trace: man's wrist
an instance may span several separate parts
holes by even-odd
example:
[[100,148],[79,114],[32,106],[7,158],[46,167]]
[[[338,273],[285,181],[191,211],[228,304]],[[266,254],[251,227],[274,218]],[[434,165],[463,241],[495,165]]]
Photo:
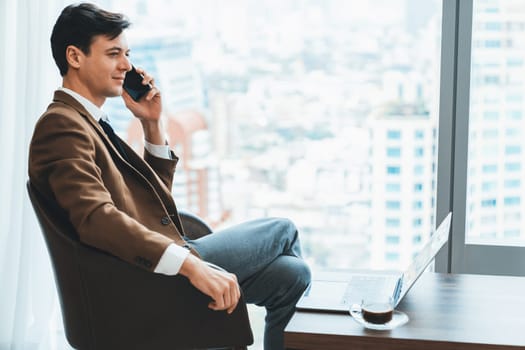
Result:
[[190,277],[194,272],[198,266],[201,262],[200,259],[191,254],[189,254],[184,260],[180,268],[179,273],[184,276],[186,277]]
[[145,140],[152,144],[161,145],[165,144],[165,139],[162,124],[160,120],[152,121],[141,120],[141,122],[144,134]]

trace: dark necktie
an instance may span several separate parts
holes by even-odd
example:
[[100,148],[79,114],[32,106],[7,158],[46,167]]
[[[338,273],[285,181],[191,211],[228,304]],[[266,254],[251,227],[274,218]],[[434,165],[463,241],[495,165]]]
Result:
[[100,118],[99,123],[103,129],[110,140],[121,155],[121,156],[129,162],[129,160],[120,140],[119,139],[112,128],[109,123]]

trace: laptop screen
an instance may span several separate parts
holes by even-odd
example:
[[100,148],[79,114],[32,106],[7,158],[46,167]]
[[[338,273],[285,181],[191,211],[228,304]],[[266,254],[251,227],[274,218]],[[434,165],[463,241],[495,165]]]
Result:
[[449,213],[436,230],[421,251],[418,252],[406,270],[404,271],[401,284],[401,290],[395,298],[396,305],[398,300],[401,300],[420,275],[423,273],[426,268],[434,258],[435,256],[448,240],[452,213]]

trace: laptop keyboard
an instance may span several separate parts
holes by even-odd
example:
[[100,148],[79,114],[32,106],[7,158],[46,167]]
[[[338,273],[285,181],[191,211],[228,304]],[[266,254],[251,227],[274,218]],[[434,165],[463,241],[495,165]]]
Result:
[[380,296],[385,295],[386,288],[391,284],[391,280],[382,276],[356,275],[351,278],[343,298],[342,303],[346,305],[350,305],[354,303],[360,304],[365,296],[368,298],[373,299]]

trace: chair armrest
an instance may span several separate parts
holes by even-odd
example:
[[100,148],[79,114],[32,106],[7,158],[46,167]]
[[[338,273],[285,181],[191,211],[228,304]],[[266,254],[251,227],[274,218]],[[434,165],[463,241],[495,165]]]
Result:
[[96,349],[175,349],[217,347],[242,347],[253,343],[253,337],[250,326],[246,305],[242,297],[235,311],[229,315],[224,311],[213,311],[207,307],[211,299],[192,286],[186,278],[180,275],[167,276],[142,270],[110,255],[79,245],[80,270],[86,291],[86,298],[92,321]]
[[191,239],[196,239],[206,235],[212,233],[212,230],[210,226],[204,222],[201,218],[194,214],[186,210],[178,210],[181,221],[186,235]]

